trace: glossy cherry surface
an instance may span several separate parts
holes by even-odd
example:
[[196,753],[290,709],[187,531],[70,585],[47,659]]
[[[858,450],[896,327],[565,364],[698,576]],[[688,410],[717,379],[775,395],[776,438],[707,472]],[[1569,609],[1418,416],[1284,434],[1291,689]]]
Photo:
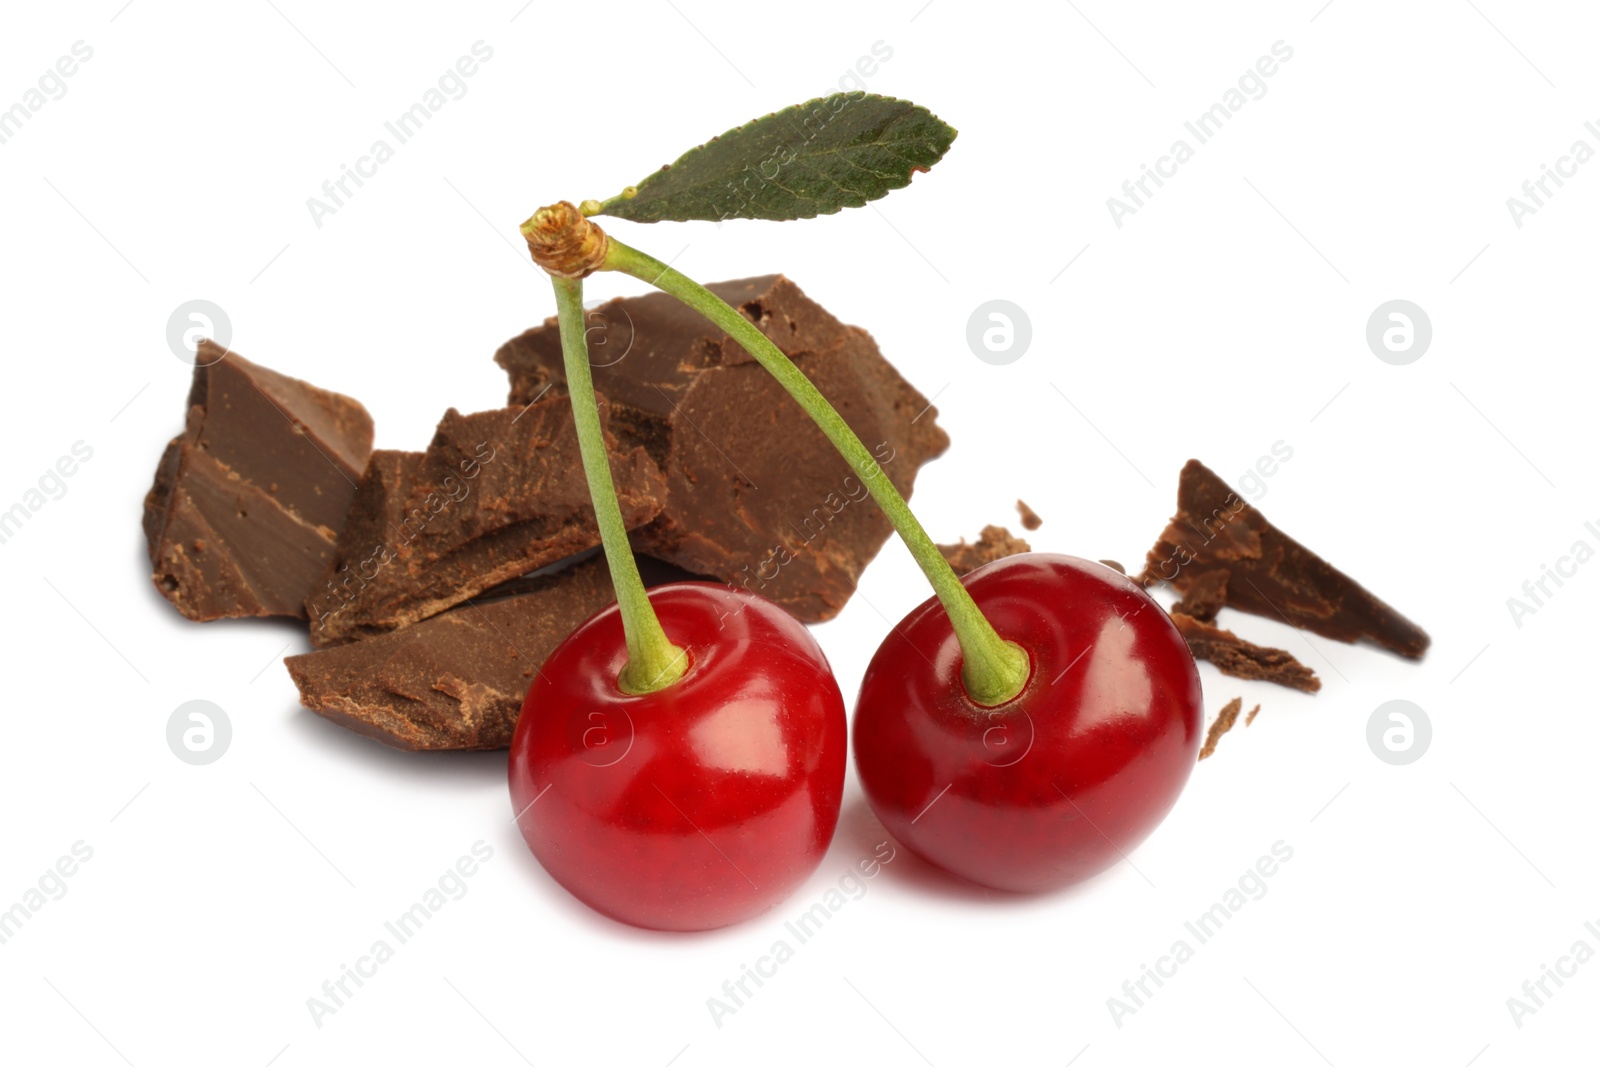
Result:
[[961,680],[961,651],[947,617],[932,598],[909,614],[879,648],[864,677],[853,726],[855,761],[869,804],[892,835],[923,859],[983,886],[1016,891],[1048,890],[1083,880],[1115,864],[1149,834],[1171,808],[1195,766],[1203,718],[1200,684],[1192,655],[1164,611],[1128,578],[1102,565],[1064,555],[1026,554],[993,561],[962,580],[998,633],[1028,651],[1032,670],[1024,690],[1010,702],[988,710],[970,701]]
[[746,592],[708,583],[684,582],[656,587],[648,596],[670,640],[688,651],[691,666],[679,681],[650,695],[630,696],[615,685],[627,657],[620,612],[614,604],[584,622],[550,655],[530,687],[513,739],[509,765],[510,791],[519,826],[531,850],[557,882],[591,907],[622,922],[662,930],[701,930],[738,922],[772,908],[813,872],[826,851],[838,821],[846,757],[846,727],[842,696],[824,654],[805,627],[771,602]]

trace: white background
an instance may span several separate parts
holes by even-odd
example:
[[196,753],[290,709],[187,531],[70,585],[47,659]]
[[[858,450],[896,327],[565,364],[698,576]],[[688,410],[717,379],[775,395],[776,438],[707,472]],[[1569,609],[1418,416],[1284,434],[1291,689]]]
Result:
[[[0,42],[0,106],[10,106],[80,39],[94,55],[0,152],[6,424],[0,507],[10,507],[80,439],[95,455],[0,553],[8,615],[0,907],[15,903],[78,840],[94,855],[0,952],[0,1058],[17,1064],[622,1063],[1145,1064],[1175,1059],[1282,1064],[1591,1062],[1600,962],[1587,964],[1518,1028],[1505,1002],[1600,922],[1592,776],[1600,740],[1593,673],[1600,563],[1590,563],[1517,627],[1505,602],[1600,522],[1592,465],[1597,162],[1516,227],[1505,202],[1600,119],[1594,16],[1581,5],[1346,0],[1218,5],[742,3],[355,5],[100,0],[10,9]],[[954,446],[920,476],[914,503],[940,541],[1009,522],[1020,495],[1046,519],[1035,547],[1136,563],[1171,511],[1177,470],[1193,454],[1235,481],[1279,440],[1294,450],[1257,501],[1269,517],[1429,628],[1435,645],[1420,666],[1234,614],[1240,634],[1295,651],[1325,680],[1316,697],[1202,672],[1209,713],[1236,694],[1264,710],[1197,770],[1176,811],[1128,862],[1075,891],[1002,900],[899,857],[719,1029],[705,1005],[882,838],[851,775],[836,843],[813,880],[769,917],[705,936],[652,936],[595,917],[546,878],[511,826],[502,753],[427,757],[391,751],[302,711],[279,659],[305,642],[290,623],[187,624],[151,589],[137,519],[161,445],[179,428],[189,372],[163,338],[173,308],[200,297],[225,307],[244,355],[365,401],[382,447],[421,448],[446,405],[479,410],[505,402],[494,348],[554,310],[516,237],[517,222],[551,199],[606,196],[730,125],[826,91],[880,40],[893,51],[867,85],[926,104],[962,131],[944,163],[876,206],[799,224],[615,226],[617,232],[706,282],[781,270],[846,321],[867,326],[906,376],[936,400]],[[305,1003],[480,838],[495,850],[469,888],[319,1029]],[[890,543],[841,618],[817,629],[848,696],[887,625],[926,595],[903,547]],[[481,39],[494,55],[428,126],[319,229],[305,203]],[[1105,203],[1281,39],[1294,56],[1139,212],[1115,226]],[[1115,1022],[1106,1004],[1281,839],[1294,858],[1137,1013]],[[1372,309],[1394,297],[1417,301],[1433,320],[1433,346],[1409,367],[1380,363],[1363,339]],[[198,769],[174,759],[163,734],[173,708],[196,697],[225,707],[235,736],[221,761]],[[1427,755],[1405,768],[1379,762],[1364,739],[1372,709],[1396,697],[1419,703],[1435,727]],[[1012,366],[980,363],[963,339],[969,313],[993,297],[1027,309],[1034,341]],[[590,296],[639,291],[630,280],[600,277]]]

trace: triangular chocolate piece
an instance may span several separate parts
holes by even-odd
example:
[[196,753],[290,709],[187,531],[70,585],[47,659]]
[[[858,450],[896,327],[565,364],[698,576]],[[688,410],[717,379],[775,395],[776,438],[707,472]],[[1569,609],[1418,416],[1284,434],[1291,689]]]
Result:
[[207,340],[198,349],[185,431],[168,445],[145,503],[144,523],[155,584],[185,616],[202,621],[226,617],[275,615],[304,616],[304,602],[325,569],[373,439],[373,421],[359,402],[257,365]]
[[1185,595],[1219,569],[1228,573],[1225,589],[1226,605],[1286,623],[1349,644],[1363,638],[1410,658],[1420,658],[1430,643],[1427,633],[1336,568],[1272,525],[1260,512],[1241,499],[1223,480],[1197,460],[1191,459],[1181,472],[1177,512],[1147,557],[1143,581],[1167,580]]

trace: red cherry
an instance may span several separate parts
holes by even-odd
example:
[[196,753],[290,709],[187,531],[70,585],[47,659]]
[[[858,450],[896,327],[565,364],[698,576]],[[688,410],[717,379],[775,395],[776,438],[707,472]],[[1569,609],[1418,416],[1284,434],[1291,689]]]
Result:
[[650,694],[629,696],[615,683],[628,657],[619,609],[614,604],[585,621],[550,655],[530,688],[512,742],[509,766],[510,794],[525,841],[553,878],[591,908],[626,923],[662,930],[700,930],[724,926],[765,912],[786,897],[817,868],[834,833],[840,809],[846,757],[846,723],[841,692],[822,651],[805,627],[773,603],[750,593],[709,583],[683,582],[655,587],[648,596],[670,640],[687,651],[691,666],[677,682]]
[[1021,694],[1005,704],[987,709],[970,700],[961,679],[961,651],[946,615],[933,598],[912,611],[878,649],[864,677],[853,728],[855,762],[869,803],[889,832],[922,859],[984,886],[1015,891],[1048,890],[1081,881],[1113,865],[1149,834],[1171,808],[1195,765],[1203,719],[1200,684],[1193,658],[1165,612],[1132,581],[1104,566],[1064,555],[1026,553],[978,568],[962,580],[998,633],[1029,652],[1032,672]]

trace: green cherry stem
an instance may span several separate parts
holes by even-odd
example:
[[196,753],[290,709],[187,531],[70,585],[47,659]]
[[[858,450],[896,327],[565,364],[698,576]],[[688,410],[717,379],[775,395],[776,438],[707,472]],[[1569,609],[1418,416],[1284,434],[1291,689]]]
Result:
[[551,275],[557,302],[566,379],[582,460],[609,570],[618,599],[629,658],[616,682],[624,692],[638,696],[664,688],[680,678],[688,666],[686,653],[669,640],[652,608],[629,543],[625,522],[617,499],[594,390],[586,340],[581,279]]
[[922,569],[950,619],[963,653],[963,681],[970,697],[981,706],[992,707],[1007,702],[1021,692],[1030,674],[1029,656],[1019,646],[1000,638],[867,447],[799,368],[748,319],[709,290],[664,263],[607,235],[606,251],[598,269],[622,272],[647,282],[693,308],[736,340],[789,392],[857,472]]

